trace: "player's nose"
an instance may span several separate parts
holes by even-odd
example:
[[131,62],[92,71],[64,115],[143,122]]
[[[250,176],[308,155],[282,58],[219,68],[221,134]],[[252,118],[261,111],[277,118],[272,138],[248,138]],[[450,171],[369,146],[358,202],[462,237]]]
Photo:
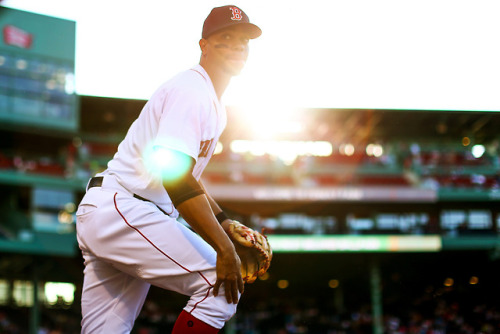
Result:
[[246,39],[240,38],[235,38],[233,41],[233,43],[231,45],[234,51],[235,50],[242,51],[246,49],[248,47],[248,43]]
[[240,42],[237,42],[232,45],[232,49],[235,51],[243,51],[245,50],[245,46],[244,44]]
[[248,44],[244,42],[237,42],[232,45],[232,51],[235,52],[245,54],[248,52]]

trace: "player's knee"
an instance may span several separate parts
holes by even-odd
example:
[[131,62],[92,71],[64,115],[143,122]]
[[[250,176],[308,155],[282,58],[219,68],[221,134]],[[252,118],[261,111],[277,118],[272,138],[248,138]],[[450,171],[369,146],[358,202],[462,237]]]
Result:
[[[222,328],[225,324],[228,321],[235,315],[236,311],[236,304],[227,304],[215,304],[209,305],[207,304],[202,307],[196,309],[193,314],[201,320],[212,326],[216,328]],[[205,306],[209,306],[208,308]]]
[[210,296],[202,301],[193,296],[190,300],[185,310],[191,313],[199,319],[216,328],[222,328],[227,321],[233,317],[237,309],[237,304],[227,303],[225,296],[221,295],[215,297],[210,291]]
[[226,322],[232,318],[235,314],[237,310],[237,304],[228,304],[228,306],[223,312],[223,318],[225,322]]

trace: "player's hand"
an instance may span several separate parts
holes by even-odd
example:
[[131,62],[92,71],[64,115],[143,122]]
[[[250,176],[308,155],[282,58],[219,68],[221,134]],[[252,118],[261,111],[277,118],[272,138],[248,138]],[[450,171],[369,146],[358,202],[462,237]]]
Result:
[[234,252],[226,252],[228,253],[218,254],[216,266],[217,278],[214,288],[214,296],[219,295],[219,288],[223,285],[227,302],[236,304],[238,302],[239,296],[238,292],[243,294],[244,288],[244,284],[241,275],[240,269],[241,263],[238,255]]

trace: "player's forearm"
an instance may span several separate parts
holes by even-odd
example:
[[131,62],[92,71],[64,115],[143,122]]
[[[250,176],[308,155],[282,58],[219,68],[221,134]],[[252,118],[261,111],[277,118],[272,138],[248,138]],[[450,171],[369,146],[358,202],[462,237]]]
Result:
[[222,210],[217,203],[207,191],[207,190],[202,181],[200,180],[198,181],[201,187],[204,191],[208,201],[212,210],[215,215],[221,212],[222,212]]
[[[204,191],[211,208],[215,216],[216,215],[223,211],[217,203],[211,196],[207,191],[204,185],[200,179],[199,181],[200,185]],[[232,220],[230,219],[226,219],[225,221],[220,223],[220,224],[227,233],[229,226]]]
[[181,215],[192,228],[208,243],[215,249],[217,253],[222,253],[230,251],[235,251],[233,243],[232,243],[221,225],[216,220],[208,199],[206,195],[199,195],[185,201],[178,205],[177,209]]

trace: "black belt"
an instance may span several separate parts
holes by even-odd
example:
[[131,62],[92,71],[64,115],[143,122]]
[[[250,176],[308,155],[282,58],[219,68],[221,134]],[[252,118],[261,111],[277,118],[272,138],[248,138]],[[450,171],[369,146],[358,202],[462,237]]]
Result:
[[[94,187],[102,187],[104,177],[102,176],[98,176],[96,177],[92,177],[89,182],[87,188],[87,190]],[[135,194],[133,194],[133,197],[140,200],[148,202],[150,202],[156,205],[160,211],[162,211],[164,214],[169,215],[166,212],[153,202],[139,195]]]
[[99,177],[92,177],[89,182],[87,188],[87,190],[93,187],[100,187],[102,186],[103,178],[102,176],[97,176]]

